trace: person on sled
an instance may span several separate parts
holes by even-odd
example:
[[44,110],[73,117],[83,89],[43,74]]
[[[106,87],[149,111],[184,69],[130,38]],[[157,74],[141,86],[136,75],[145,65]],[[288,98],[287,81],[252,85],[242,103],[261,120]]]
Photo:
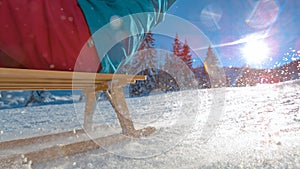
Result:
[[[0,67],[20,68],[46,70],[55,70],[74,71],[76,65],[76,71],[93,72],[111,73],[115,72],[120,62],[131,54],[136,51],[143,38],[144,34],[162,20],[161,16],[173,4],[175,0],[50,0],[2,0],[0,3]],[[120,18],[137,13],[144,13],[143,17],[137,18],[133,17],[128,20],[131,27],[140,27],[139,31],[136,38],[128,38],[121,41],[117,44],[106,54],[104,58],[99,58],[97,46],[101,46],[105,41],[91,38],[93,34],[116,18]],[[84,52],[85,56],[79,58],[80,52]]]

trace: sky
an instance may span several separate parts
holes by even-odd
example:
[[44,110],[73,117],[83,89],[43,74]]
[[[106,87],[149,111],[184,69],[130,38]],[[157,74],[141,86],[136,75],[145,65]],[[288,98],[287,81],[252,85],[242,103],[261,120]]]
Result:
[[[167,13],[183,18],[194,25],[207,36],[210,42],[221,62],[222,66],[228,66],[239,67],[247,65],[251,67],[262,68],[266,68],[277,67],[300,58],[300,0],[210,0],[177,0]],[[204,56],[194,56],[196,63],[199,57],[203,59]],[[178,36],[187,36],[183,35]]]

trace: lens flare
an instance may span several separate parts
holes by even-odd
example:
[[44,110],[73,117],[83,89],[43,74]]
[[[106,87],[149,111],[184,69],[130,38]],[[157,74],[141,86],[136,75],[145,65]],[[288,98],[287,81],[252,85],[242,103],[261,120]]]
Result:
[[222,17],[223,12],[219,5],[215,4],[211,4],[207,6],[201,11],[201,13],[200,18],[201,22],[205,27],[211,31],[215,31],[220,29],[221,28],[219,24],[219,22]]
[[273,0],[263,0],[258,2],[257,3],[252,12],[245,22],[251,27],[257,29],[262,29],[266,28],[272,24],[274,22],[275,22],[279,13],[279,8],[275,1]]
[[243,48],[242,47],[242,52],[243,56],[248,64],[260,64],[265,60],[267,59],[269,55],[269,51],[270,51],[268,46],[267,43],[262,40],[254,40],[247,42]]

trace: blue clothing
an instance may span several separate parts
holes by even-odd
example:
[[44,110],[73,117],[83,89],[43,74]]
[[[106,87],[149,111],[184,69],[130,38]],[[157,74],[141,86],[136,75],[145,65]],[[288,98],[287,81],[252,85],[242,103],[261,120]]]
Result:
[[133,55],[137,50],[144,36],[144,33],[149,32],[152,27],[162,20],[163,14],[176,0],[77,0],[84,14],[93,38],[102,66],[102,73],[114,73],[117,69],[121,61]]

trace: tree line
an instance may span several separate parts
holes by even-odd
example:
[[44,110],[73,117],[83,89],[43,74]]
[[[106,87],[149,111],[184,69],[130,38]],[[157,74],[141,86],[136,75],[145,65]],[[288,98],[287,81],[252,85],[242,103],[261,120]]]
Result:
[[[155,38],[154,40],[153,35],[150,31],[149,33],[145,34],[145,38],[140,47],[138,51],[143,51],[138,55],[140,56],[131,62],[133,63],[129,65],[134,69],[139,66],[141,71],[137,75],[147,75],[147,81],[138,81],[137,83],[129,85],[129,93],[131,97],[149,95],[153,91],[163,92],[176,91],[180,90],[180,85],[174,74],[180,74],[182,81],[190,81],[193,79],[197,79],[197,88],[205,88],[226,86],[226,84],[212,83],[209,75],[220,73],[216,71],[219,70],[220,63],[218,59],[214,53],[212,48],[208,46],[206,57],[202,66],[193,67],[193,59],[190,47],[187,40],[180,42],[178,33],[174,38],[173,42],[170,46],[171,54],[176,57],[175,59],[171,57],[161,56],[162,55],[170,55],[166,53],[161,53],[157,54],[155,48]],[[162,58],[165,58],[165,60],[159,61],[156,60],[160,58],[155,57],[155,54]],[[176,58],[180,59],[184,64],[180,64]],[[187,69],[191,71],[192,75],[187,72],[186,73]],[[183,86],[188,88],[189,84],[188,83]],[[176,72],[173,74],[169,72]],[[214,84],[215,86],[210,85]],[[158,64],[160,65],[153,65]]]

